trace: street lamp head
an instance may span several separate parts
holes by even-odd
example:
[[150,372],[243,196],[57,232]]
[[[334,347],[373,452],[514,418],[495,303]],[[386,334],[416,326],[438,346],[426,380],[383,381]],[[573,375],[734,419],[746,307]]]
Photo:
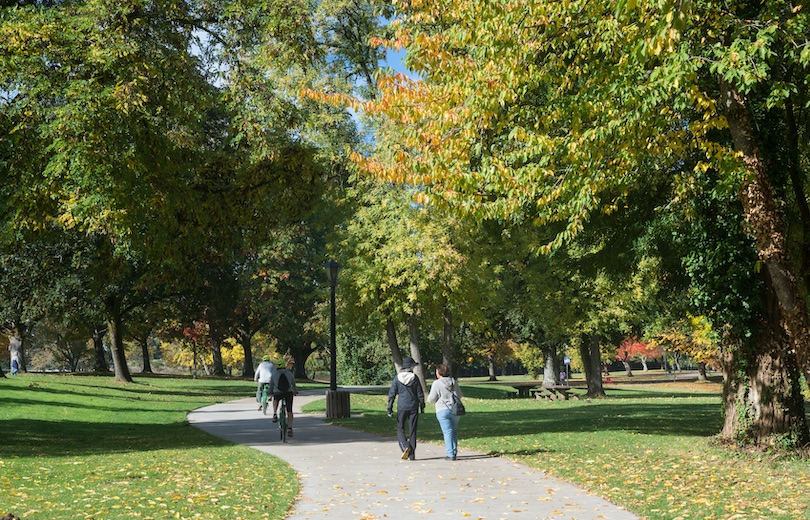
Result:
[[333,260],[329,260],[325,265],[327,273],[329,283],[330,287],[336,287],[337,283],[338,276],[338,272],[340,268],[340,264]]

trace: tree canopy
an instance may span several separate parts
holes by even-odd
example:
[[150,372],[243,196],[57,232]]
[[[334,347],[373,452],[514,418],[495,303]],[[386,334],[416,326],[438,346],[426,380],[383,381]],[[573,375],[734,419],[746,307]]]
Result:
[[[144,346],[147,327],[124,327],[159,307],[172,327],[205,346],[204,361],[223,373],[222,345],[242,345],[245,376],[252,371],[252,338],[261,332],[272,347],[302,362],[324,342],[322,263],[333,254],[343,265],[340,313],[344,360],[358,351],[351,372],[360,376],[380,361],[383,333],[396,366],[404,354],[398,338],[406,334],[412,357],[424,352],[447,363],[518,349],[525,360],[555,369],[565,345],[578,346],[592,396],[602,394],[599,362],[628,337],[667,338],[695,357],[718,362],[726,379],[724,440],[768,445],[786,438],[796,447],[810,442],[799,386],[801,372],[810,375],[810,324],[805,296],[810,278],[810,207],[806,200],[810,13],[784,0],[726,2],[621,0],[393,1],[189,2],[96,0],[88,2],[6,2],[0,9],[0,188],[0,314],[14,354],[23,359],[25,338],[44,315],[43,331],[61,335],[65,324],[84,319],[96,345],[97,365],[106,364],[100,337],[107,328],[118,380],[130,380],[123,343],[127,333]],[[404,49],[413,78],[378,69],[379,62],[388,48]]]
[[[381,77],[379,98],[356,105],[371,117],[386,120],[392,136],[383,154],[354,156],[362,170],[391,181],[405,183],[420,191],[419,202],[448,207],[479,218],[529,218],[537,225],[563,224],[549,240],[535,245],[538,250],[548,251],[569,244],[598,218],[639,204],[637,196],[652,179],[662,178],[672,185],[669,202],[688,201],[701,175],[710,171],[718,180],[713,190],[734,194],[740,202],[746,231],[753,242],[763,269],[762,281],[776,298],[776,305],[764,305],[755,325],[758,359],[749,359],[733,344],[745,341],[746,328],[731,330],[726,339],[729,366],[756,366],[734,386],[739,398],[758,411],[739,424],[726,424],[726,437],[748,436],[764,443],[770,435],[791,434],[799,445],[810,441],[797,386],[797,366],[808,367],[808,324],[806,303],[797,285],[786,237],[787,228],[777,200],[784,192],[804,201],[801,183],[790,185],[776,165],[807,153],[795,143],[777,138],[786,129],[799,136],[806,126],[805,104],[810,55],[806,45],[810,13],[785,1],[719,3],[715,2],[501,1],[483,3],[457,0],[449,2],[396,2],[399,17],[388,45],[408,49],[407,66],[420,75],[417,81],[398,74]],[[768,402],[758,402],[756,386],[779,388]],[[766,358],[782,364],[785,372],[765,374],[775,366]],[[727,402],[727,418],[735,415],[731,397]],[[752,269],[748,278],[759,279],[760,274]]]

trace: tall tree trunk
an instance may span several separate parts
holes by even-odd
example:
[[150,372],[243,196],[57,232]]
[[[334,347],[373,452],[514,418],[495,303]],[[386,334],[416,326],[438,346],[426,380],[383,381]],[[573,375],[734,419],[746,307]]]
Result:
[[[788,169],[794,194],[794,199],[799,212],[802,232],[801,237],[799,266],[799,274],[805,294],[810,293],[810,209],[804,189],[804,177],[799,156],[800,149],[798,128],[795,119],[795,111],[793,102],[794,96],[789,94],[785,104],[788,151]],[[806,385],[810,390],[810,362],[800,367],[803,372]]]
[[212,375],[219,376],[224,376],[225,374],[221,350],[222,338],[218,333],[215,337],[212,337],[211,349],[212,357]]
[[9,332],[9,344],[10,358],[12,362],[16,359],[19,367],[19,372],[27,372],[27,367],[25,355],[26,340],[28,333],[28,327],[20,321],[14,321],[11,326]]
[[543,351],[545,360],[543,378],[543,385],[548,386],[556,385],[560,383],[559,374],[559,364],[558,364],[556,348],[552,345],[547,345],[543,347]]
[[599,346],[600,342],[599,336],[584,335],[581,339],[579,346],[580,353],[587,385],[587,389],[586,397],[606,397],[603,387],[602,382],[600,352]]
[[758,349],[738,348],[724,352],[722,361],[724,377],[724,425],[720,436],[723,440],[737,444],[770,447],[776,445],[781,447],[806,446],[810,441],[804,409],[804,403],[799,385],[798,368],[794,356],[783,348],[784,340],[779,337],[766,337],[776,332],[778,336],[784,335],[781,330],[775,331],[771,329],[763,331],[757,341]]
[[135,338],[135,342],[139,344],[141,348],[142,359],[143,363],[142,373],[152,373],[153,371],[151,365],[150,358],[150,354],[148,346],[148,340],[151,333],[151,329],[140,336],[139,338]]
[[[798,391],[800,370],[807,369],[810,344],[810,330],[806,302],[798,290],[787,247],[784,222],[775,202],[767,167],[759,152],[745,97],[732,86],[721,80],[721,96],[735,149],[741,154],[750,175],[740,195],[747,227],[756,244],[759,258],[764,267],[765,291],[763,299],[766,303],[761,335],[754,351],[746,356],[736,355],[731,358],[743,362],[748,381],[731,380],[726,386],[733,395],[726,395],[726,424],[730,421],[739,429],[747,431],[750,442],[767,445],[776,441],[784,443],[785,438],[799,445],[807,444],[810,438],[801,395]],[[739,438],[725,427],[722,435],[727,438]],[[751,424],[738,424],[741,417],[749,419]],[[736,371],[726,376],[737,378]]]
[[306,363],[308,359],[316,350],[311,347],[315,339],[307,334],[302,334],[299,342],[290,346],[289,351],[294,361],[293,373],[297,380],[301,380],[308,379],[305,368]]
[[804,177],[802,173],[799,155],[799,135],[795,118],[793,102],[793,95],[789,95],[785,102],[787,145],[788,171],[794,193],[794,198],[800,218],[801,238],[800,248],[799,271],[805,291],[810,291],[810,210],[804,188]]
[[448,366],[452,374],[453,344],[452,342],[453,338],[453,315],[448,303],[445,301],[442,310],[443,325],[442,334],[442,363]]
[[415,314],[410,314],[408,317],[408,332],[411,356],[418,364],[414,369],[414,371],[419,378],[425,395],[427,395],[428,390],[426,384],[424,365],[422,362],[421,355],[418,332],[418,326]]
[[697,380],[703,382],[707,381],[708,380],[707,375],[707,368],[706,363],[702,362],[698,363],[698,375]]
[[496,370],[494,359],[494,356],[491,352],[488,356],[488,367],[489,381],[497,381]]
[[114,364],[115,380],[122,382],[132,382],[132,377],[127,364],[126,355],[123,340],[123,321],[121,311],[121,301],[115,296],[109,296],[106,302],[106,308],[110,341],[110,346]]
[[190,370],[192,377],[192,379],[196,379],[198,375],[198,356],[197,349],[196,345],[192,344],[192,366]]
[[106,353],[104,347],[103,338],[107,331],[107,328],[103,326],[92,327],[93,332],[92,337],[94,353],[94,371],[100,373],[109,373],[110,371]]
[[201,367],[202,373],[207,376],[212,375],[212,371],[210,366],[207,361],[207,356],[198,354],[198,363]]
[[237,330],[238,339],[244,351],[244,359],[242,373],[242,377],[253,379],[255,374],[254,363],[252,353],[252,338],[254,334],[250,326],[249,320],[245,318]]
[[400,350],[396,333],[396,327],[389,314],[387,315],[385,324],[387,340],[394,364],[397,372],[401,369],[403,360],[402,355]]

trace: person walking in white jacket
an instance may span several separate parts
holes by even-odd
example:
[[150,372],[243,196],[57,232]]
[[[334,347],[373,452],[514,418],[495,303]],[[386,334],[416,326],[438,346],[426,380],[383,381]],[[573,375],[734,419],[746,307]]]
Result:
[[[270,360],[270,356],[265,354],[262,358],[262,363],[260,363],[255,372],[254,379],[257,383],[256,400],[259,403],[258,410],[262,412],[262,407],[261,398],[263,389],[265,385],[270,385],[275,369],[275,365]],[[268,395],[272,390],[272,388],[268,390]]]

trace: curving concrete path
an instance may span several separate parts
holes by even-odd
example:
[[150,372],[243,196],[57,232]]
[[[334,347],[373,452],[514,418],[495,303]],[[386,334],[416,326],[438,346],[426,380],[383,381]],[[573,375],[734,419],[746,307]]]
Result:
[[[380,437],[327,424],[324,415],[300,414],[300,405],[325,396],[323,391],[300,393],[295,400],[295,436],[285,444],[279,441],[278,430],[269,415],[262,416],[251,398],[205,407],[190,413],[187,418],[191,424],[221,438],[246,445],[281,458],[289,463],[299,473],[302,485],[301,493],[288,517],[292,520],[353,519],[358,520],[393,519],[486,519],[623,520],[638,519],[636,515],[570,484],[521,464],[463,449],[463,429],[458,461],[444,461],[444,446],[419,442],[415,461],[401,461],[392,423],[392,437]],[[432,414],[425,414],[424,420],[435,420]]]

